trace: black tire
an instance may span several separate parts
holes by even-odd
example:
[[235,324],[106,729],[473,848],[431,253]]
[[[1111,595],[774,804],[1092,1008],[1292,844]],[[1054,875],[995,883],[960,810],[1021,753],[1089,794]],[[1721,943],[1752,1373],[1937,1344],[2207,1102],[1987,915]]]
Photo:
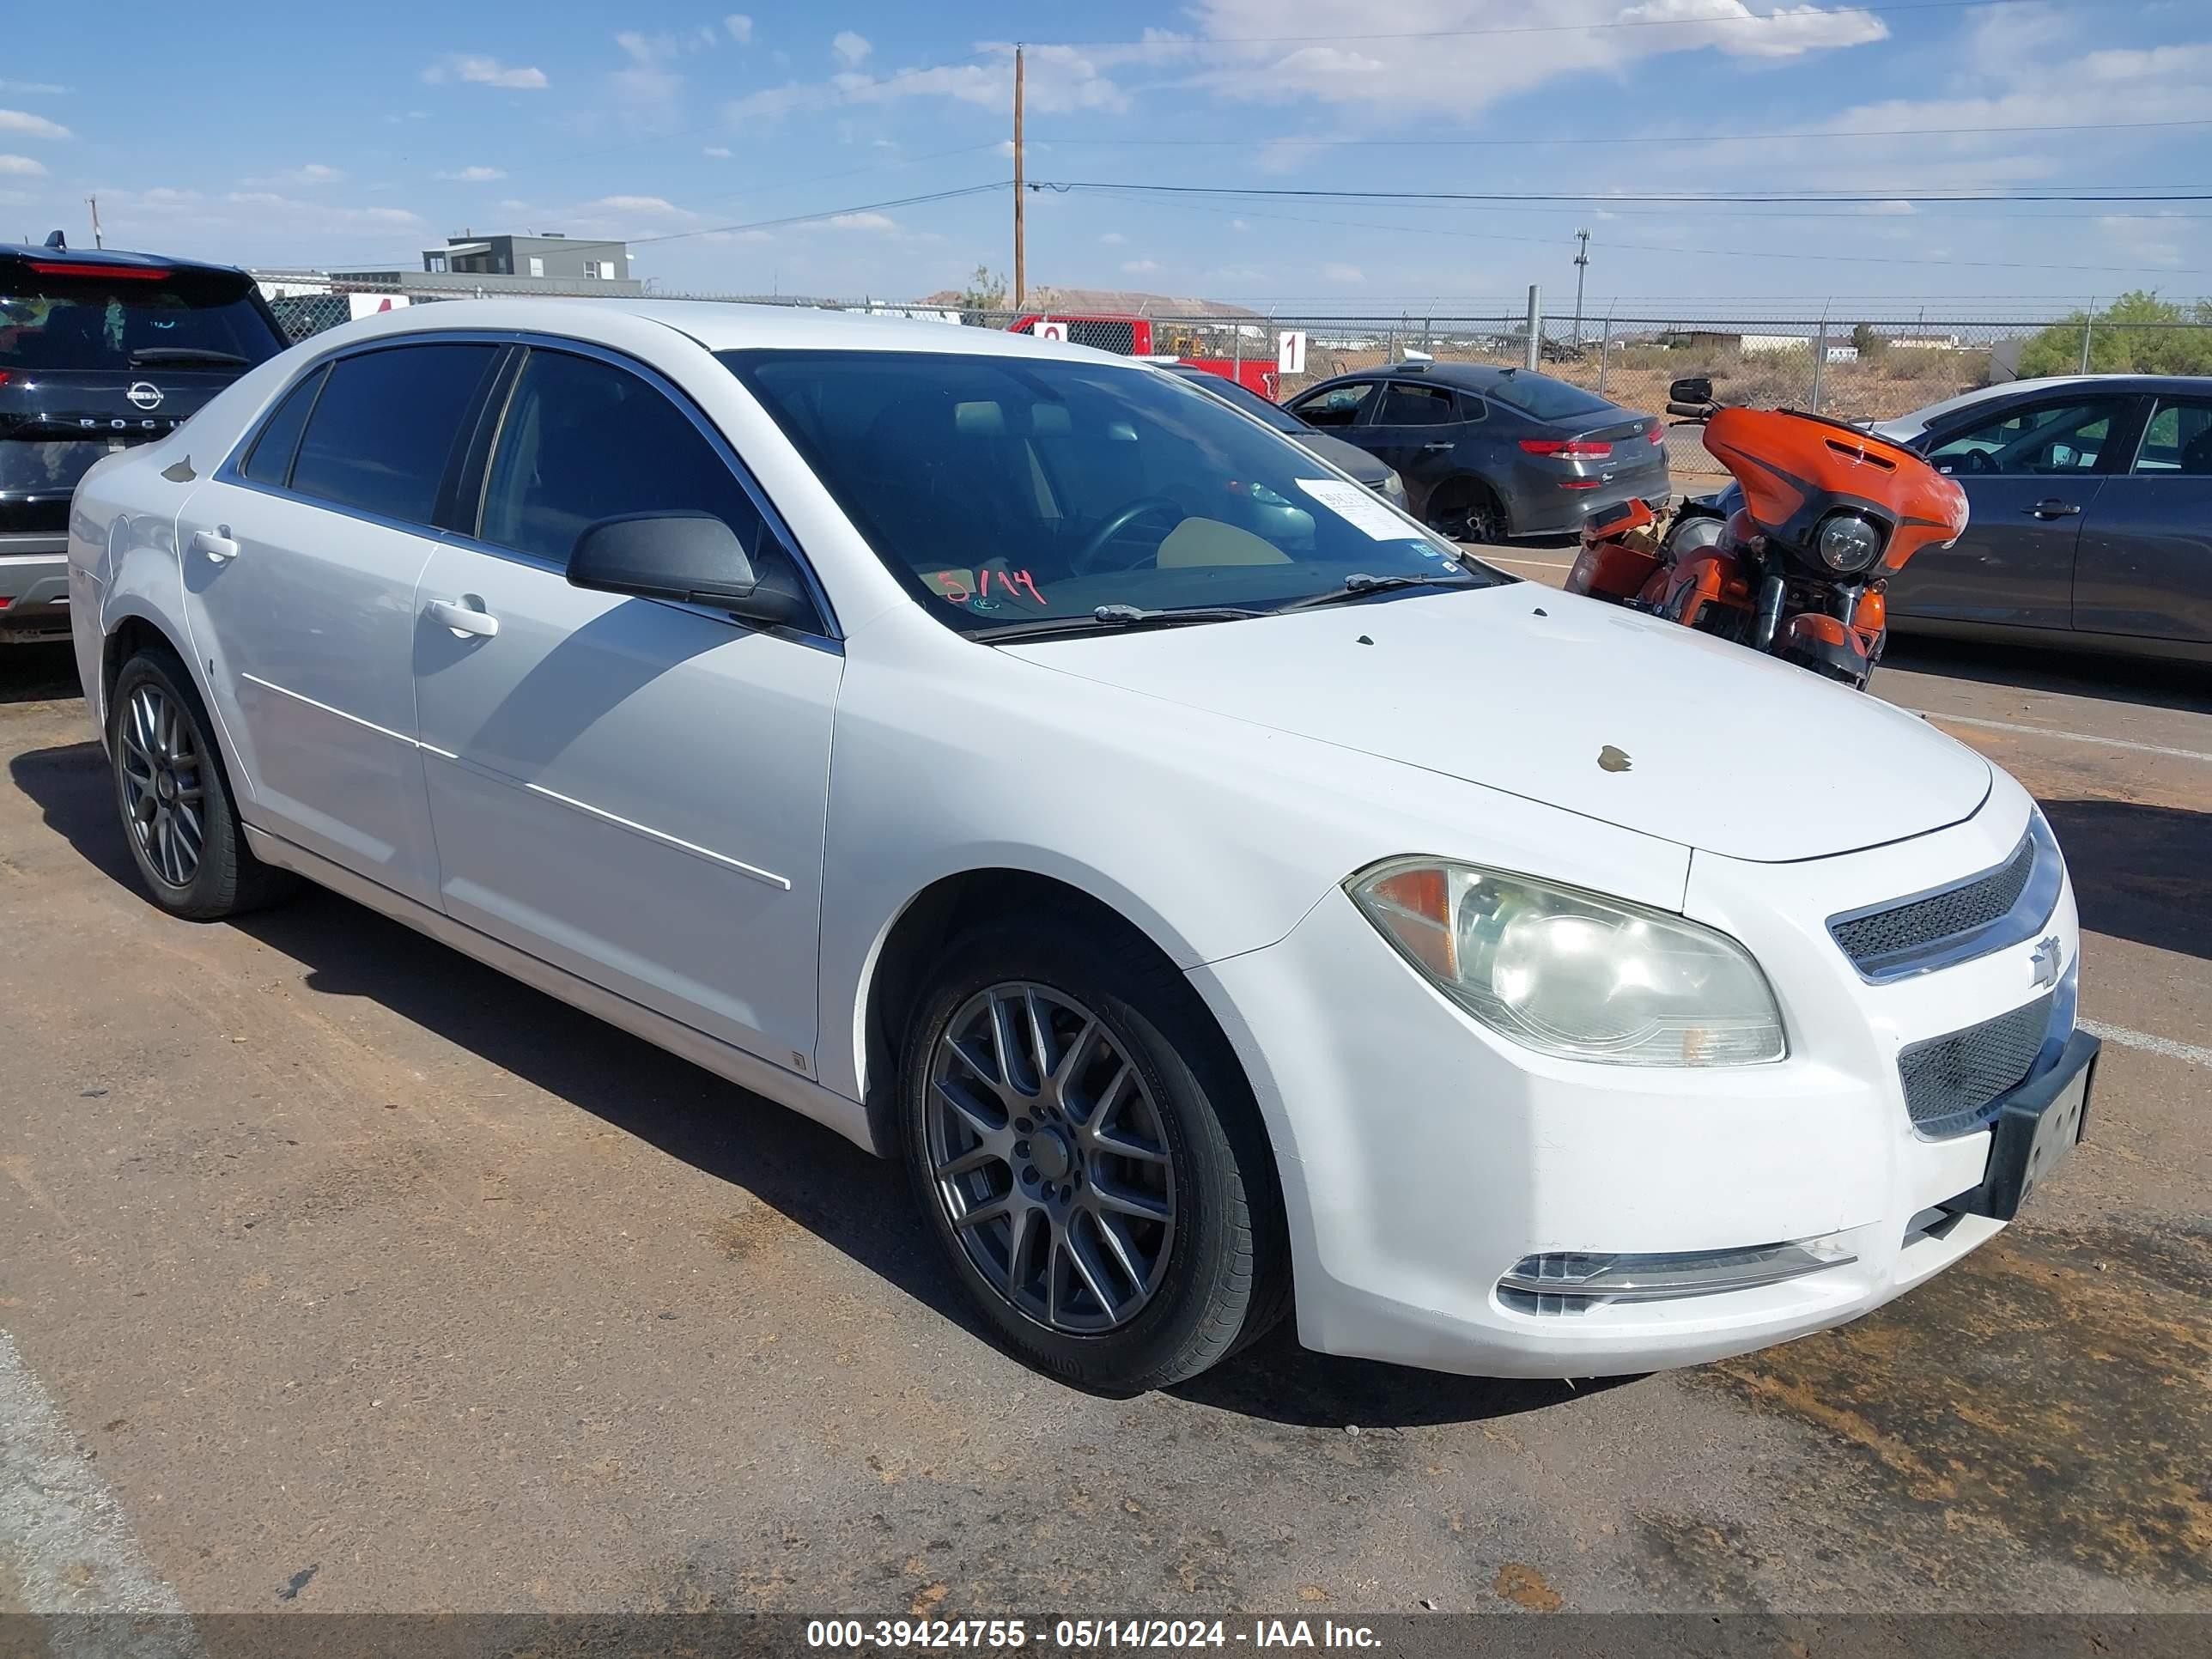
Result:
[[[1272,1328],[1289,1308],[1290,1278],[1281,1207],[1265,1132],[1241,1069],[1199,999],[1177,973],[1139,939],[1116,939],[1080,915],[1048,914],[985,925],[953,940],[929,974],[908,1022],[901,1055],[899,1102],[904,1154],[915,1194],[964,1288],[1010,1351],[1038,1370],[1093,1391],[1125,1395],[1167,1386],[1204,1370]],[[970,1260],[933,1171],[927,1115],[937,1097],[932,1064],[955,1018],[988,989],[1012,983],[1030,984],[1081,1003],[1150,1092],[1171,1171],[1176,1218],[1158,1287],[1125,1324],[1090,1334],[1055,1328],[1022,1310]],[[1019,1179],[1006,1163],[1007,1186]]]
[[1428,504],[1427,522],[1431,529],[1454,541],[1484,544],[1504,543],[1510,531],[1502,501],[1488,485],[1477,479],[1458,477],[1439,486]]
[[[169,651],[148,647],[127,659],[118,676],[109,704],[107,744],[121,828],[143,883],[152,900],[172,914],[191,920],[216,920],[261,908],[287,896],[296,884],[293,876],[259,862],[248,849],[207,712],[183,664]],[[131,726],[142,706],[142,692],[174,713],[174,740],[152,743]],[[157,752],[152,784],[137,784],[140,764],[150,749]],[[173,816],[167,846],[152,826],[166,811]],[[191,820],[182,815],[186,806],[197,809]]]

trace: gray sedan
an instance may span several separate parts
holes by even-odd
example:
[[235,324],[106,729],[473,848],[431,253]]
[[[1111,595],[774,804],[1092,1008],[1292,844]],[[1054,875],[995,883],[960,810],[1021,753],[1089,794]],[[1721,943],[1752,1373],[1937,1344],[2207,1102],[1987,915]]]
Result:
[[1890,585],[1889,616],[1897,631],[2001,639],[2212,661],[2212,378],[2100,376],[2023,386],[1938,410],[1908,442],[1965,488],[1972,514],[1968,531],[1954,547],[1920,553]]

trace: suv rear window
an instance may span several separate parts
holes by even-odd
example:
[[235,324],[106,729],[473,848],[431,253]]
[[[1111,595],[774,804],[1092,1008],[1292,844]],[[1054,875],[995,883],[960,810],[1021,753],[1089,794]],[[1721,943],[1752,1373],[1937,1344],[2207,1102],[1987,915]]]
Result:
[[270,358],[286,344],[253,302],[251,280],[234,273],[153,267],[102,267],[60,256],[52,259],[0,259],[0,368],[60,371],[128,371],[153,366],[236,371]]

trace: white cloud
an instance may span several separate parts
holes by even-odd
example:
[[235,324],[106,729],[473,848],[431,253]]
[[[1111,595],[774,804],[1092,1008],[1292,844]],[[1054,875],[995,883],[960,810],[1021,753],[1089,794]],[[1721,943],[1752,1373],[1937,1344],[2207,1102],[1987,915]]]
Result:
[[270,191],[230,191],[223,199],[229,204],[254,210],[253,217],[264,226],[280,216],[286,230],[295,233],[333,233],[416,229],[423,223],[417,215],[406,210],[378,207],[357,208],[287,197]]
[[0,92],[28,95],[64,95],[72,89],[68,87],[54,83],[19,82],[0,79]]
[[0,132],[20,134],[26,137],[52,140],[68,139],[73,136],[68,128],[37,114],[10,109],[0,109]]
[[1231,220],[1231,228],[1232,231],[1239,233],[1248,232],[1250,228],[1249,222],[1240,218]]
[[853,30],[841,30],[831,40],[832,52],[848,68],[857,68],[870,54],[872,49],[872,45],[866,39]]
[[550,84],[543,70],[535,67],[506,66],[495,58],[461,54],[449,54],[423,70],[422,80],[434,85],[451,80],[513,89],[544,89]]
[[729,159],[732,154],[732,149],[726,146],[712,145],[704,147],[702,154],[708,157],[718,159]]
[[692,219],[698,216],[660,197],[624,194],[603,197],[586,204],[586,211],[595,209],[634,215],[665,218]]
[[1322,273],[1324,278],[1334,283],[1350,284],[1364,284],[1366,278],[1364,270],[1358,266],[1339,263],[1330,263],[1323,265]]
[[615,40],[629,61],[610,77],[616,94],[633,122],[663,127],[673,120],[684,78],[672,67],[681,48],[674,37],[667,33],[649,36],[634,30],[617,33]]
[[1142,275],[1156,272],[1161,269],[1158,262],[1147,258],[1126,262],[1120,267],[1124,273],[1133,275]]
[[495,181],[507,177],[504,170],[493,167],[479,165],[472,165],[452,171],[440,173],[437,177],[441,179],[457,182],[480,183]]
[[[817,82],[793,82],[750,94],[724,106],[726,118],[742,120],[844,105],[886,104],[908,98],[945,98],[1000,112],[1011,105],[1012,46],[995,44],[986,48],[989,61],[898,71],[879,76],[848,68]],[[1066,46],[1042,45],[1027,48],[1024,95],[1027,109],[1033,114],[1049,115],[1076,112],[1123,112],[1130,107],[1129,94],[1103,70],[1118,54],[1080,52]],[[1138,62],[1150,56],[1151,47],[1123,49],[1117,56]]]
[[740,46],[750,45],[753,36],[753,19],[745,14],[732,13],[725,16],[722,22],[730,37]]
[[894,233],[900,228],[893,218],[879,212],[867,211],[836,215],[823,222],[837,229],[879,233]]
[[[1591,20],[1642,27],[1532,29],[1531,18],[1552,15],[1517,0],[1395,0],[1388,36],[1343,39],[1346,27],[1341,0],[1200,0],[1195,9],[1197,36],[1154,36],[1147,44],[1151,62],[1190,64],[1196,85],[1249,101],[1371,106],[1401,117],[1437,112],[1462,118],[1519,92],[1595,75],[1618,76],[1646,59],[1708,48],[1737,57],[1780,58],[1880,40],[1887,28],[1874,13],[1846,4],[1748,3],[1745,0],[1650,0]],[[1576,9],[1584,15],[1611,9],[1595,5]]]
[[34,159],[20,155],[0,154],[0,176],[39,177],[46,174],[46,168]]
[[2172,222],[2179,216],[2169,210],[2155,215],[2109,215],[2098,217],[2094,225],[2106,245],[2147,267],[2172,268],[2181,265],[2184,256],[2179,243],[2167,239],[2179,227]]
[[1118,246],[1125,244],[1128,239],[1125,234],[1116,232],[1110,232],[1102,234],[1098,239],[1102,244],[1111,246]]

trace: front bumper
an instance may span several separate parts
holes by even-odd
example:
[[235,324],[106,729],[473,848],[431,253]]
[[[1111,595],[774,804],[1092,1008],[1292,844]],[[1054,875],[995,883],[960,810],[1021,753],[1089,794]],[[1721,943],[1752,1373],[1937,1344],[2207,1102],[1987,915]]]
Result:
[[65,535],[0,535],[0,642],[31,639],[61,638],[70,634],[67,541]]
[[[1941,1207],[1983,1182],[1992,1140],[1986,1127],[1937,1140],[1917,1133],[1906,1113],[1896,1058],[1904,1045],[1973,1024],[2037,998],[2027,944],[1890,985],[1863,983],[1825,930],[1826,915],[1929,888],[2002,860],[2026,826],[2027,798],[2010,783],[1972,821],[1900,845],[1796,866],[1694,858],[1686,910],[1748,945],[1773,982],[1790,1035],[1790,1056],[1772,1066],[1673,1072],[1557,1061],[1505,1043],[1419,978],[1341,894],[1331,895],[1280,944],[1194,970],[1246,1062],[1273,1136],[1291,1224],[1299,1335],[1308,1347],[1449,1370],[1493,1376],[1600,1376],[1704,1362],[1834,1326],[1883,1304],[1991,1237],[2002,1223]],[[1782,1279],[1678,1297],[1546,1307],[1499,1283],[1530,1258],[1567,1253],[1737,1253],[1812,1239],[1838,1264]],[[2063,888],[2047,927],[2070,972],[2079,950],[2071,887]]]

